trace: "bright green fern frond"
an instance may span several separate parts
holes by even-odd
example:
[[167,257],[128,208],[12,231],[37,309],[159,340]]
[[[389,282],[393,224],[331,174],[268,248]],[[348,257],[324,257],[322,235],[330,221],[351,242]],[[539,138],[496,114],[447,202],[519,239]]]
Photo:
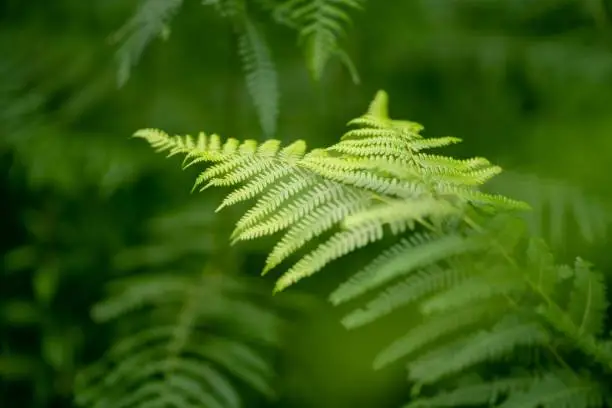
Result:
[[[395,132],[389,130],[387,135],[384,131],[367,128],[365,129],[358,129],[347,132],[341,142],[329,148],[330,151],[336,151],[348,155],[370,157],[374,156],[389,157],[396,157],[400,158],[407,155],[406,145],[403,140],[396,137]],[[358,134],[362,136],[358,139],[348,139],[352,136]]]
[[[344,218],[365,209],[370,203],[371,199],[369,195],[359,194],[350,190],[339,189],[336,193],[338,197],[323,203],[324,198],[319,199],[317,195],[321,196],[334,194],[334,187],[327,190],[315,190],[309,196],[296,206],[289,209],[293,212],[285,218],[287,225],[294,224],[272,250],[267,258],[264,273],[279,265],[282,261],[295,252],[312,239],[318,236],[340,222]],[[296,212],[303,212],[298,222]],[[284,225],[280,220],[276,224]],[[295,221],[290,222],[295,217]]]
[[[237,186],[220,205],[219,209],[253,198],[258,200],[238,221],[231,238],[233,242],[251,239],[286,231],[268,257],[264,273],[275,267],[309,243],[335,228],[340,229],[313,250],[302,257],[277,281],[276,290],[281,290],[301,279],[317,272],[333,261],[384,237],[388,228],[392,234],[403,234],[419,225],[432,231],[402,238],[398,244],[332,295],[333,303],[347,300],[419,268],[423,268],[481,247],[482,243],[458,233],[447,233],[445,227],[452,224],[465,227],[464,214],[472,203],[519,205],[510,200],[481,193],[476,188],[498,172],[499,168],[480,158],[461,160],[423,154],[421,150],[443,146],[460,141],[453,137],[426,139],[419,134],[423,126],[413,122],[391,119],[388,115],[388,95],[383,91],[379,91],[365,114],[349,123],[359,128],[349,130],[339,143],[327,149],[316,149],[306,153],[304,142],[298,142],[281,149],[278,140],[270,140],[261,144],[248,140],[243,143],[231,138],[223,143],[217,135],[200,135],[197,140],[187,137],[171,137],[161,131],[149,130],[138,131],[136,136],[144,138],[158,150],[186,154],[187,165],[208,161],[215,163],[198,177],[194,186]],[[304,12],[310,10],[302,1],[291,1],[288,8],[304,7]]]
[[347,228],[351,228],[368,223],[378,223],[382,225],[390,225],[393,231],[403,232],[407,226],[411,230],[415,228],[415,223],[422,223],[426,220],[430,220],[435,224],[442,220],[451,218],[460,215],[459,210],[448,202],[438,200],[428,197],[423,197],[405,201],[397,200],[390,201],[382,205],[374,206],[366,211],[363,211],[346,217],[343,225]]
[[272,165],[269,170],[264,173],[258,175],[241,187],[228,194],[216,211],[218,212],[225,207],[233,205],[253,198],[259,195],[267,188],[275,182],[290,174],[295,171],[292,167],[280,165]]
[[76,385],[76,398],[79,405],[85,407],[102,407],[131,408],[158,406],[202,406],[220,408],[238,408],[242,405],[233,381],[237,378],[262,393],[270,396],[273,392],[270,384],[273,373],[271,366],[262,356],[262,346],[278,345],[278,338],[270,330],[278,327],[278,318],[263,307],[237,297],[240,292],[249,294],[250,288],[241,289],[243,283],[224,276],[205,273],[201,276],[161,275],[147,275],[145,279],[129,279],[116,285],[115,294],[94,308],[94,317],[101,322],[117,321],[118,327],[125,328],[120,338],[101,360],[80,373]]
[[351,252],[383,238],[383,231],[382,226],[375,224],[370,224],[353,229],[342,231],[334,235],[327,241],[320,245],[313,251],[302,258],[282,276],[278,280],[275,286],[274,292],[281,291],[294,283],[319,271],[330,262]]
[[282,206],[288,200],[301,193],[306,189],[316,184],[317,178],[310,174],[298,170],[290,173],[288,181],[280,181],[258,200],[255,205],[240,218],[232,235],[232,239],[236,237],[244,230],[255,225],[267,216]]
[[461,138],[451,137],[441,137],[439,138],[435,138],[423,139],[415,140],[410,142],[410,146],[411,150],[415,151],[419,151],[423,150],[443,147],[462,142]]
[[239,49],[246,77],[247,86],[251,97],[257,110],[261,126],[265,135],[272,136],[276,131],[278,112],[278,103],[279,97],[277,73],[269,48],[263,36],[258,30],[252,21],[247,18],[244,23],[244,30],[241,34],[239,42]]
[[348,9],[360,9],[362,5],[362,0],[289,0],[276,9],[277,19],[290,22],[298,28],[300,39],[306,51],[308,68],[315,80],[320,80],[327,64],[333,56],[343,56],[342,60],[349,62],[348,66],[352,69],[352,65],[338,44],[340,39],[345,34],[345,25],[351,21]]
[[144,50],[151,41],[157,37],[162,37],[167,36],[168,29],[167,24],[171,18],[182,5],[183,0],[142,0],[136,13],[126,24],[115,33],[114,40],[122,43],[116,55],[119,64],[118,77],[118,82],[119,86],[123,86],[129,78],[132,67],[137,64]]
[[203,187],[216,186],[230,186],[252,179],[256,176],[260,176],[257,182],[249,184],[225,201],[221,206],[226,206],[253,197],[279,178],[287,173],[278,169],[282,167],[289,172],[304,154],[306,149],[306,144],[302,141],[295,142],[281,149],[280,141],[272,139],[259,144],[253,140],[248,140],[241,142],[233,138],[227,139],[223,144],[218,134],[208,136],[201,132],[195,141],[191,136],[170,136],[164,132],[153,129],[144,129],[137,132],[133,136],[147,140],[158,152],[169,151],[169,155],[186,154],[186,166],[192,165],[199,162],[214,162],[218,163],[200,174],[195,183],[194,188],[201,186],[205,182],[209,183]]
[[319,217],[331,215],[335,220],[321,232],[338,222],[354,210],[349,211],[353,203],[364,202],[361,208],[366,207],[369,197],[347,187],[324,180],[320,184],[315,186],[307,192],[293,200],[266,219],[255,225],[243,230],[236,236],[236,240],[252,239],[284,230],[298,222],[308,224],[312,223]]

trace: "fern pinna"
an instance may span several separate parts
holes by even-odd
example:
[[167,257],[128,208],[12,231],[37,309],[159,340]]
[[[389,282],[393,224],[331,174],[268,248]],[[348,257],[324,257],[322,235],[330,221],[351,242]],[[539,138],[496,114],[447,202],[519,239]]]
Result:
[[[504,407],[599,407],[609,395],[604,383],[589,373],[606,372],[612,368],[612,342],[600,339],[607,303],[602,276],[579,258],[573,267],[556,265],[543,242],[526,237],[513,211],[527,208],[522,202],[481,192],[479,187],[502,170],[481,157],[461,160],[425,152],[460,141],[454,137],[423,138],[419,123],[390,119],[387,113],[387,94],[379,91],[366,114],[349,122],[353,126],[336,145],[307,152],[303,140],[282,148],[276,139],[258,145],[255,141],[222,140],[218,135],[170,136],[161,131],[149,129],[137,132],[135,136],[146,140],[159,151],[167,151],[169,155],[185,154],[185,167],[202,161],[215,163],[197,177],[195,188],[204,189],[210,186],[237,186],[222,202],[219,209],[251,199],[258,198],[237,223],[231,238],[234,242],[284,232],[267,258],[264,273],[300,253],[298,260],[277,280],[275,292],[319,271],[333,261],[378,240],[390,246],[331,294],[331,303],[338,305],[368,294],[372,296],[366,305],[348,314],[342,322],[351,329],[371,322],[399,308],[410,312],[417,321],[406,334],[380,353],[375,362],[377,369],[402,358],[408,358],[409,379],[414,383],[414,399],[410,405],[423,407],[497,405]],[[498,378],[488,369],[501,361],[507,361],[506,375]],[[320,240],[313,250],[305,245]]]

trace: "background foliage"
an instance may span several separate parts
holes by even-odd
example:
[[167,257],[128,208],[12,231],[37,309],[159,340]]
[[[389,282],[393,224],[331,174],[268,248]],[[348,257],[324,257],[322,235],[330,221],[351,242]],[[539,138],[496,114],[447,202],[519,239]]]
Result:
[[[126,138],[137,128],[156,127],[183,134],[203,129],[243,139],[273,132],[259,114],[241,66],[240,42],[235,24],[212,7],[184,0],[160,35],[152,38],[126,82],[121,70],[121,45],[114,34],[138,11],[138,1],[5,1],[0,4],[0,165],[2,169],[2,275],[0,285],[0,376],[0,407],[71,407],[76,372],[99,357],[113,342],[114,331],[93,321],[89,310],[106,296],[106,284],[128,275],[153,273],[169,268],[182,276],[197,274],[210,262],[240,279],[260,273],[267,247],[254,242],[230,248],[226,243],[235,214],[210,218],[220,195],[214,192],[193,196],[189,192],[195,172],[175,172],[177,160],[160,160],[145,147]],[[329,60],[318,82],[314,82],[294,28],[275,23],[262,7],[251,18],[266,39],[279,82],[277,138],[287,142],[305,138],[311,147],[330,146],[343,132],[346,121],[361,114],[377,88],[387,89],[392,96],[391,114],[424,123],[426,135],[454,134],[466,142],[448,150],[459,156],[483,156],[511,171],[493,182],[489,188],[529,201],[536,208],[530,221],[533,231],[548,238],[560,260],[570,260],[579,254],[607,272],[612,265],[606,239],[612,201],[609,178],[612,155],[612,42],[610,19],[612,8],[607,1],[550,0],[532,1],[437,0],[385,1],[384,6],[364,1],[364,11],[349,11],[353,21],[342,44],[360,75],[359,85],[339,59]],[[285,345],[268,359],[278,372],[276,398],[248,397],[245,406],[318,407],[397,406],[409,397],[401,367],[372,372],[370,363],[390,334],[397,334],[397,321],[390,320],[349,334],[339,324],[342,313],[328,305],[309,302],[298,323],[283,330]],[[322,299],[343,276],[361,266],[358,256],[344,270],[314,278],[295,288]],[[273,276],[262,279],[263,291],[273,288]]]

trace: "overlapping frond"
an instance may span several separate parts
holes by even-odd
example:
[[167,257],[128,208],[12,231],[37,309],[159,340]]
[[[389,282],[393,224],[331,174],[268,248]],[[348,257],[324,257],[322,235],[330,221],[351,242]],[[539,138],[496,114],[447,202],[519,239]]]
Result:
[[[164,274],[156,276],[147,275],[145,279],[130,279],[115,284],[114,293],[94,308],[94,318],[101,323],[115,322],[116,327],[122,328],[120,338],[100,361],[87,368],[78,377],[76,394],[77,404],[86,407],[108,407],[127,408],[158,406],[173,406],[180,407],[197,406],[237,408],[241,406],[236,379],[267,395],[273,394],[271,383],[273,370],[262,353],[268,347],[277,345],[278,340],[274,331],[277,326],[277,317],[265,308],[240,298],[252,290],[239,281],[219,274],[205,273],[199,276]],[[155,324],[150,324],[153,315]]]
[[[449,270],[438,270],[438,280],[431,273],[419,279],[415,277],[388,290],[392,295],[394,291],[406,293],[406,301],[399,296],[386,303],[384,294],[370,302],[367,309],[354,312],[345,319],[350,327],[369,322],[409,302],[416,302],[423,321],[416,325],[404,336],[395,341],[377,356],[374,366],[380,368],[401,358],[408,358],[409,378],[419,384],[429,384],[473,370],[495,361],[511,361],[514,353],[527,347],[540,350],[540,362],[548,356],[548,364],[567,371],[569,365],[564,354],[580,350],[608,371],[612,368],[609,344],[599,338],[604,319],[603,313],[608,305],[600,274],[590,269],[590,265],[578,258],[573,268],[555,265],[551,256],[541,240],[531,239],[523,263],[506,263],[492,256],[493,252],[477,261],[470,259],[466,269],[461,269],[461,263],[454,263],[455,273],[450,275]],[[537,370],[533,373],[530,382],[504,393],[493,393],[490,388],[493,383],[483,380],[464,388],[460,385],[453,389],[430,397],[422,397],[413,402],[410,407],[458,406],[469,401],[481,401],[467,396],[467,390],[480,390],[489,393],[492,399],[485,401],[501,407],[527,406],[536,408],[541,406],[602,407],[602,388],[597,381],[587,380],[577,373],[570,371],[568,378],[560,378],[545,370],[540,378]],[[573,280],[567,295],[568,279]],[[550,347],[554,338],[555,349]]]
[[311,74],[316,80],[320,79],[327,64],[331,58],[335,56],[340,58],[350,70],[356,80],[355,70],[348,56],[339,45],[339,41],[345,35],[346,27],[351,21],[349,11],[353,9],[361,9],[364,0],[289,0],[276,7],[275,12],[278,21],[283,22],[298,29],[301,41],[306,52],[307,62]]
[[467,381],[451,391],[442,392],[434,397],[417,399],[403,408],[432,408],[470,406],[491,406],[508,394],[522,391],[528,389],[533,384],[534,380],[533,376],[526,374],[511,377],[486,381],[478,376],[471,378]]
[[593,408],[603,406],[603,397],[605,388],[603,388],[595,381],[585,376],[577,377],[571,373],[560,371],[550,372],[539,378],[534,378],[531,385],[527,388],[512,393],[503,403],[498,406],[501,408],[516,408],[531,407],[554,408],[558,407],[575,408]]
[[564,237],[576,234],[588,242],[594,242],[605,239],[612,222],[611,211],[598,198],[590,195],[575,186],[559,180],[549,180],[533,174],[526,174],[509,171],[504,173],[489,185],[488,190],[522,199],[530,204],[533,210],[523,215],[533,235],[542,237],[555,246],[567,244]]
[[434,397],[417,399],[403,408],[433,408],[471,406],[484,406],[504,408],[555,408],[559,407],[572,408],[593,408],[602,406],[604,392],[599,384],[591,379],[582,377],[578,378],[570,372],[561,370],[547,371],[542,375],[536,375],[525,373],[509,377],[485,381],[478,377],[460,385],[451,391],[440,393]]
[[269,48],[262,34],[250,19],[244,18],[244,29],[240,35],[239,44],[239,50],[246,79],[247,88],[257,111],[261,126],[264,133],[268,137],[273,136],[276,131],[278,112],[279,95],[277,73]]
[[137,11],[131,19],[113,35],[115,40],[121,42],[121,46],[117,51],[117,59],[119,64],[118,77],[118,82],[120,86],[124,85],[129,78],[132,67],[137,64],[143,52],[149,43],[157,37],[163,37],[168,30],[167,23],[181,6],[184,0],[142,0]]
[[545,345],[550,339],[549,333],[542,327],[534,322],[525,321],[515,316],[509,315],[490,329],[479,331],[469,335],[448,341],[442,346],[434,349],[416,358],[408,363],[408,369],[410,378],[420,383],[432,383],[446,376],[461,372],[474,365],[501,358],[520,346]]

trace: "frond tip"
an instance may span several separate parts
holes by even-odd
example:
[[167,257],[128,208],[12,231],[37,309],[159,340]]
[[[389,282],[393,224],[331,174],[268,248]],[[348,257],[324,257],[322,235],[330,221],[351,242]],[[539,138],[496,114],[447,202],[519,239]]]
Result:
[[277,7],[275,13],[279,21],[287,22],[298,29],[300,41],[305,49],[309,71],[315,80],[320,80],[327,64],[333,56],[338,56],[351,72],[354,79],[358,78],[351,61],[339,45],[339,41],[345,34],[345,27],[352,21],[347,11],[351,9],[361,9],[363,0],[290,0]]

